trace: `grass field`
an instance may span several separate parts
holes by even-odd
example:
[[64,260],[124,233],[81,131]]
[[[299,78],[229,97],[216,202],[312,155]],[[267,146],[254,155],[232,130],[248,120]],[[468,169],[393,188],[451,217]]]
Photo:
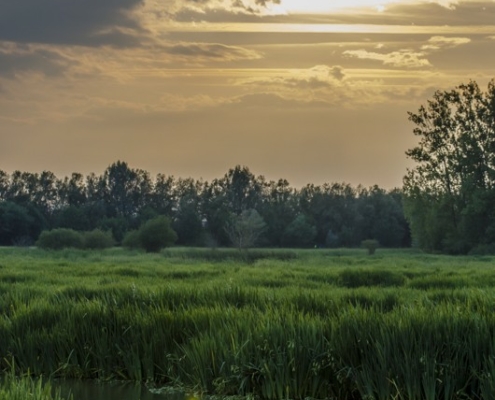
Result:
[[119,249],[97,252],[72,251],[46,252],[35,249],[1,248],[0,253],[0,369],[36,376],[141,381],[151,384],[179,386],[206,393],[220,395],[252,395],[268,399],[292,398],[377,399],[495,399],[495,257],[454,257],[427,255],[411,250],[397,251],[380,249],[374,256],[368,256],[364,250],[251,250],[247,257],[233,250],[171,249],[156,255],[127,252]]

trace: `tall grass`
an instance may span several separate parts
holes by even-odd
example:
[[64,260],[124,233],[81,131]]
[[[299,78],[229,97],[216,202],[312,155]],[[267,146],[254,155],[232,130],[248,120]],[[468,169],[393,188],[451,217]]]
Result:
[[255,395],[265,399],[291,398],[376,399],[492,399],[495,392],[495,290],[492,285],[492,262],[471,257],[455,258],[382,250],[370,259],[364,251],[299,251],[290,259],[274,256],[278,251],[256,250],[261,255],[254,261],[234,260],[228,250],[223,257],[199,257],[205,250],[168,249],[160,254],[127,253],[116,249],[91,253],[80,251],[45,252],[33,249],[0,249],[0,355],[0,368],[9,372],[13,359],[17,374],[85,379],[121,379],[192,388],[200,392],[219,395]]
[[[9,373],[0,381],[0,400],[25,400],[29,399],[34,400],[63,400],[59,390],[55,391],[48,382],[45,382],[41,379],[33,379],[29,377],[25,377],[19,378]],[[69,400],[73,399],[71,395],[68,399]]]

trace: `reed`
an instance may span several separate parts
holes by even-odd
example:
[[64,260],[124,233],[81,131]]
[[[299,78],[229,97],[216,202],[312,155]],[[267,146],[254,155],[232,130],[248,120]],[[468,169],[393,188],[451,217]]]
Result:
[[492,399],[495,392],[495,290],[492,284],[492,262],[474,257],[456,258],[383,250],[371,258],[362,250],[300,250],[293,258],[271,257],[279,250],[255,250],[265,255],[249,263],[224,257],[207,259],[194,255],[211,250],[169,249],[159,254],[130,253],[118,249],[90,252],[75,250],[48,252],[32,249],[0,249],[0,355],[0,369],[9,373],[15,364],[15,373],[66,378],[141,381],[156,385],[180,386],[219,396],[235,395],[254,396],[265,399],[440,399]]
[[49,382],[45,382],[41,379],[33,379],[29,377],[25,377],[19,378],[9,373],[4,377],[0,383],[0,400],[24,400],[28,399],[37,400],[72,400],[72,395],[67,398],[61,396],[60,390],[53,390]]

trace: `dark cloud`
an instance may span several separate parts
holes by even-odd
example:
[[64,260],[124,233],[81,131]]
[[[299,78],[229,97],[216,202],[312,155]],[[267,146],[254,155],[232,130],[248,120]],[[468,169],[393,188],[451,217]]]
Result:
[[137,44],[137,39],[127,32],[140,30],[139,24],[131,17],[129,12],[142,3],[144,0],[0,0],[0,40],[29,43],[72,44],[91,46],[109,45],[118,46],[129,46]]
[[0,44],[0,76],[4,76],[8,78],[14,78],[19,74],[25,72],[30,72],[35,71],[46,76],[60,76],[74,61],[67,58],[56,52],[45,49],[37,49],[27,45],[21,46],[10,43],[8,44]]
[[335,79],[340,81],[344,79],[345,78],[345,74],[343,68],[340,66],[333,66],[329,71],[329,75],[333,77]]

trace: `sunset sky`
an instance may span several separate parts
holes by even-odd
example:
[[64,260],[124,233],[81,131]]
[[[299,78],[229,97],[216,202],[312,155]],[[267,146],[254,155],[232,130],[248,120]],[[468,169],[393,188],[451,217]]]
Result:
[[0,0],[0,169],[39,172],[49,170],[61,177],[76,171],[101,173],[111,163],[120,159],[149,172],[212,180],[238,164],[248,166],[255,175],[263,175],[268,179],[286,178],[296,188],[308,183],[344,182],[390,188],[400,186],[407,167],[412,165],[403,153],[416,143],[406,111],[416,111],[438,89],[448,89],[474,78],[485,90],[487,82],[495,76],[495,1],[334,0]]

